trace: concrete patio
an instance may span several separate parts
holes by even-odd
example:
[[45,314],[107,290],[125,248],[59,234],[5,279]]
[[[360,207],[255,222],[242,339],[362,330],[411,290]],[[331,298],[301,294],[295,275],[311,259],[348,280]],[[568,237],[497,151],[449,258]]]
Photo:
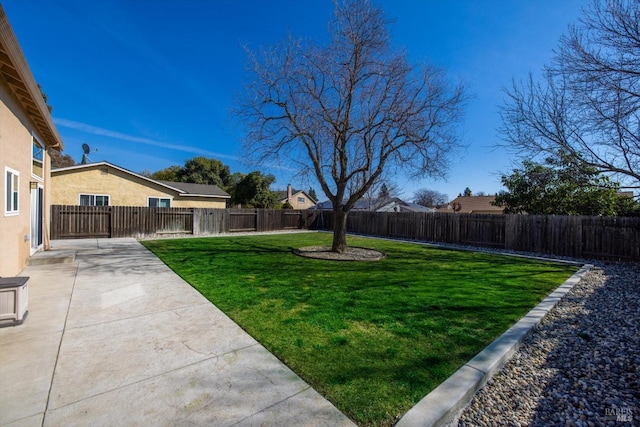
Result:
[[0,426],[200,425],[205,426],[262,425],[348,426],[353,423],[225,315],[173,272],[134,239],[85,239],[52,242],[53,251],[36,254],[21,275],[30,277],[28,315],[24,325],[0,328]]

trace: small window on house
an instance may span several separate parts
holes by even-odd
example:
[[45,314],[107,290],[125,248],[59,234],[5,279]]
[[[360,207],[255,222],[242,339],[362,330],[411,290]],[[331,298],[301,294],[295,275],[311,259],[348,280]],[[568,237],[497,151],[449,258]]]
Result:
[[5,199],[6,200],[5,207],[5,214],[10,215],[14,215],[19,213],[19,173],[15,171],[5,167],[6,186]]
[[110,196],[106,195],[81,194],[80,195],[79,202],[80,206],[109,206],[109,197]]
[[168,198],[148,197],[148,207],[152,207],[169,208],[170,206],[170,199]]
[[298,197],[297,199],[298,203],[303,204],[307,201],[306,200],[304,197]]
[[32,149],[32,174],[40,178],[44,178],[44,150],[42,146],[33,138]]

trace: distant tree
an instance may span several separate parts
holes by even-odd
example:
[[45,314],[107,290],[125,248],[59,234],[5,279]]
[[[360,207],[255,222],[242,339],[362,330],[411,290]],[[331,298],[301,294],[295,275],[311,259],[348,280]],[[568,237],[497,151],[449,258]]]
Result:
[[64,167],[73,166],[76,164],[73,158],[69,155],[64,155],[59,151],[54,150],[50,150],[49,152],[51,159],[51,168],[60,168]]
[[473,195],[472,192],[469,187],[468,188],[467,186],[462,194],[463,197],[469,197]]
[[238,184],[240,183],[245,176],[246,175],[238,172],[235,172],[230,175],[227,185],[223,189],[229,193],[231,197],[231,201],[233,202],[235,198],[234,197]]
[[200,184],[215,185],[221,188],[227,188],[231,178],[230,168],[219,160],[202,156],[198,156],[186,161],[184,166],[178,173],[178,181]]
[[176,165],[160,170],[152,173],[150,176],[152,179],[164,181],[178,182],[180,181],[179,176],[180,170],[181,172],[182,167]]
[[487,193],[483,191],[478,191],[480,192],[476,192],[475,196],[487,196]]
[[515,82],[506,92],[507,98],[501,109],[502,124],[500,130],[505,144],[523,157],[533,161],[562,152],[583,169],[606,173],[625,182],[625,188],[640,188],[640,24],[640,0],[594,0],[576,26],[571,27],[567,35],[561,38],[552,63],[545,68],[543,78],[538,82],[531,76],[523,83]]
[[274,208],[277,204],[277,195],[269,189],[275,180],[274,175],[264,175],[258,171],[254,171],[244,176],[235,187],[232,196],[232,204],[240,204],[247,207],[260,208]]
[[41,95],[50,114],[53,110],[53,106],[49,105],[48,102],[48,97],[44,91],[43,90],[42,86],[38,83],[37,82],[37,87],[38,87],[41,93]]
[[347,216],[355,205],[390,168],[403,169],[417,176],[442,175],[449,155],[459,144],[457,123],[461,120],[464,95],[462,86],[449,86],[442,71],[431,66],[415,66],[409,62],[406,53],[392,48],[383,11],[366,0],[336,0],[333,20],[329,24],[330,36],[326,45],[319,45],[291,38],[259,54],[249,53],[254,80],[247,85],[247,95],[238,107],[237,114],[247,128],[245,150],[261,162],[278,162],[282,156],[290,158],[301,167],[301,172],[313,173],[333,207],[334,223],[332,250],[341,253],[347,249]]
[[386,183],[383,183],[378,194],[378,198],[381,199],[388,199],[390,196],[389,190],[387,187]]
[[312,199],[317,202],[319,201],[317,197],[317,195],[314,188],[310,187],[308,193],[309,197]]
[[433,190],[424,188],[417,190],[414,194],[414,201],[418,204],[427,207],[441,207],[447,205],[448,201],[448,197],[446,194]]
[[562,157],[562,161],[552,158],[547,159],[544,165],[527,160],[523,162],[523,169],[516,169],[509,175],[502,176],[502,182],[508,190],[497,194],[494,206],[504,207],[504,213],[522,213],[552,215],[596,215],[615,216],[623,211],[623,207],[626,202],[618,193],[619,185],[612,182],[606,177],[598,173],[595,168],[579,166],[572,162],[571,157]]

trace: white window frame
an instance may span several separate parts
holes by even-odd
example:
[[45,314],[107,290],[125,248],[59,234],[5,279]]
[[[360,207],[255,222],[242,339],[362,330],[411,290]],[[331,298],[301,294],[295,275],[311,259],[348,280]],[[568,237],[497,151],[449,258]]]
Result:
[[[17,171],[8,167],[5,167],[5,187],[4,191],[5,195],[4,206],[5,216],[14,216],[19,214],[20,196],[20,173]],[[17,178],[17,182],[14,182],[14,178]]]
[[306,203],[306,198],[304,197],[298,197],[297,199],[297,203],[302,204]]
[[[167,197],[154,196],[150,196],[148,197],[147,198],[147,207],[151,207],[150,204],[150,200],[153,199],[157,199],[158,201],[158,205],[159,205],[161,200],[167,200],[169,204],[169,209],[171,206],[171,198]],[[157,206],[155,207],[159,207],[161,206]]]
[[[109,194],[98,194],[80,193],[78,197],[78,205],[81,206],[110,206],[111,199]],[[107,199],[107,204],[105,205],[96,205],[96,197],[106,197]],[[81,201],[83,196],[87,196],[92,198],[91,202],[93,202],[91,204],[87,205],[82,205]]]
[[[44,181],[44,170],[45,154],[45,150],[44,145],[39,142],[36,138],[32,136],[32,155],[31,172],[31,176],[42,182]],[[34,147],[36,146],[39,148],[42,154],[42,159],[36,159],[33,155]],[[39,162],[42,173],[42,176],[35,173],[34,166],[34,162]]]

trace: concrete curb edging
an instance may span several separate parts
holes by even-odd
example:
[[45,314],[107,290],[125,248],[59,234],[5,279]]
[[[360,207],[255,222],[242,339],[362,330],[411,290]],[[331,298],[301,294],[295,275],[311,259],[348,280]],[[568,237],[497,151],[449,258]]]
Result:
[[445,426],[454,424],[461,412],[470,402],[477,391],[497,372],[503,367],[520,345],[522,341],[528,334],[559,301],[594,267],[590,264],[585,264],[575,273],[514,325],[463,366],[439,386],[420,401],[402,417],[396,425],[398,427],[410,427],[419,426],[423,427],[440,426]]

